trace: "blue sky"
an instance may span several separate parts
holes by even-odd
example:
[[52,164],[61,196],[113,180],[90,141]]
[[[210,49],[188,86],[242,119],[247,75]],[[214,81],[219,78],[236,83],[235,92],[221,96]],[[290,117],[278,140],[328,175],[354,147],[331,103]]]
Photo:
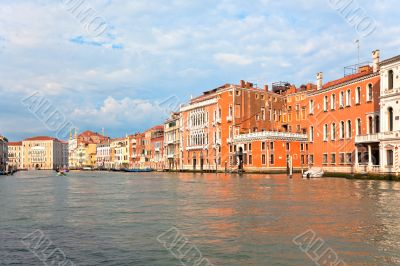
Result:
[[343,76],[343,67],[357,62],[355,39],[361,39],[361,61],[370,61],[372,49],[380,49],[382,57],[386,58],[400,54],[400,24],[396,9],[398,2],[394,0],[372,1],[354,1],[353,5],[361,9],[359,19],[370,18],[376,30],[366,36],[346,19],[337,9],[337,0],[262,0],[246,1],[230,0],[212,1],[170,0],[136,1],[114,0],[87,0],[84,4],[94,10],[94,14],[104,20],[107,29],[98,36],[93,35],[68,7],[66,3],[72,0],[46,1],[2,0],[0,7],[0,133],[13,141],[34,135],[56,135],[21,104],[23,98],[37,91],[47,99],[82,131],[86,129],[98,131],[105,127],[105,132],[114,137],[143,130],[164,120],[171,102],[185,102],[193,96],[226,83],[237,83],[242,79],[262,85],[282,80],[299,85],[309,82],[315,82],[315,73],[324,71],[326,81]]

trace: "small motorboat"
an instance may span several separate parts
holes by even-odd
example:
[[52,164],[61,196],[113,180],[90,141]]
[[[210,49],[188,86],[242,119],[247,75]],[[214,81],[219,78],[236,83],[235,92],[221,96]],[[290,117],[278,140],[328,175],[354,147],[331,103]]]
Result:
[[323,177],[324,173],[323,169],[319,168],[312,168],[307,171],[303,173],[303,178],[319,178]]
[[66,176],[67,175],[65,171],[59,171],[58,173],[57,171],[57,176]]

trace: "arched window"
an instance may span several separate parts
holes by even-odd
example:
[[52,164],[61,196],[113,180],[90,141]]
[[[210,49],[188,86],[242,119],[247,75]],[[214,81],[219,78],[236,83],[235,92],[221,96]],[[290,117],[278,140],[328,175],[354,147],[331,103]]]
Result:
[[393,119],[394,118],[393,115],[393,109],[394,108],[390,107],[388,109],[388,129],[389,131],[393,131],[393,127],[394,123],[392,122],[394,122]]
[[367,89],[367,95],[366,93],[367,97],[367,101],[372,101],[373,99],[373,86],[370,82],[370,84],[368,84]]
[[334,110],[336,109],[336,96],[337,95],[333,94],[331,96],[331,109]]
[[391,90],[393,89],[394,81],[394,74],[393,70],[389,70],[388,75],[388,89]]
[[380,132],[380,117],[378,114],[375,118],[375,132],[378,133]]
[[356,123],[356,135],[358,136],[362,134],[362,129],[361,120],[359,117],[356,121],[357,125]]
[[323,136],[323,140],[326,141],[328,140],[329,131],[328,128],[328,124],[326,124],[324,125]]
[[361,87],[357,87],[356,90],[356,104],[360,104],[361,102]]
[[344,93],[342,90],[340,93],[339,99],[340,107],[343,108],[344,106]]
[[351,138],[352,136],[352,130],[351,121],[349,120],[347,121],[346,132],[346,136],[347,138]]
[[336,124],[334,123],[332,123],[331,128],[331,140],[335,140],[336,138]]
[[344,121],[341,121],[340,124],[340,138],[343,139],[344,139],[345,133],[344,134],[345,130],[345,125]]
[[314,114],[314,100],[311,99],[309,102],[309,112],[310,114]]
[[324,106],[323,104],[324,108],[324,111],[328,111],[328,96],[324,96]]
[[351,106],[351,90],[347,90],[346,97],[346,106]]
[[373,134],[373,119],[370,115],[368,118],[368,134]]

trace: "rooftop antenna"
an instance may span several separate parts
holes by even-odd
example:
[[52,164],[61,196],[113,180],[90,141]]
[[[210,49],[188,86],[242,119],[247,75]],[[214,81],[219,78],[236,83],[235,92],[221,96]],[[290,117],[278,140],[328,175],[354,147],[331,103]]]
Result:
[[360,63],[360,40],[358,39],[354,42],[358,45],[357,46],[358,60],[357,65],[361,64]]

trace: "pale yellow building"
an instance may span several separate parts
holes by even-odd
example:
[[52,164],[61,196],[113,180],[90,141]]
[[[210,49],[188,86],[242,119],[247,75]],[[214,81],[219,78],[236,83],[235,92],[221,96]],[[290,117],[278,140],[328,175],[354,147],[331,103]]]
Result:
[[68,144],[55,138],[44,136],[35,137],[26,139],[22,142],[22,154],[23,168],[30,170],[36,169],[37,170],[53,170],[66,167],[68,166]]
[[111,152],[112,156],[111,155],[112,161],[112,168],[116,169],[129,168],[129,138],[128,136],[124,138],[122,138],[112,139],[110,145]]
[[14,170],[23,169],[23,155],[22,142],[9,142],[8,145],[8,160],[9,170]]

